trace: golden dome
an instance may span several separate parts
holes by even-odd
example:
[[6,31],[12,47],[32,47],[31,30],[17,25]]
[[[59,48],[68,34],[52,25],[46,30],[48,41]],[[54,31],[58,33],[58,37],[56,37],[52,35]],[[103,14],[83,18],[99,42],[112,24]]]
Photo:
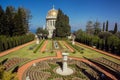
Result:
[[54,9],[54,6],[53,9],[49,10],[48,13],[47,17],[57,17],[58,11]]

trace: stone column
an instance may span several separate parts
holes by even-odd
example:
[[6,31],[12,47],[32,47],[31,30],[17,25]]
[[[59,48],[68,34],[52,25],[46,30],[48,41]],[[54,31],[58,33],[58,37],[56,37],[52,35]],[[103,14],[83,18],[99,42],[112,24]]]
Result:
[[75,43],[75,35],[73,35],[72,38],[72,45],[76,44]]
[[39,39],[37,35],[36,36],[36,40],[37,38],[36,43],[37,44],[39,44]]
[[68,54],[69,53],[62,53],[63,57],[63,73],[66,69],[67,71],[67,64],[68,56],[67,58]]
[[50,19],[49,21],[49,27],[50,25]]
[[52,26],[54,26],[54,21],[52,19]]
[[50,22],[52,27],[52,20]]
[[47,21],[47,27],[48,25],[48,19]]
[[55,25],[55,19],[54,21],[54,27]]
[[53,23],[51,19],[51,26],[53,26]]

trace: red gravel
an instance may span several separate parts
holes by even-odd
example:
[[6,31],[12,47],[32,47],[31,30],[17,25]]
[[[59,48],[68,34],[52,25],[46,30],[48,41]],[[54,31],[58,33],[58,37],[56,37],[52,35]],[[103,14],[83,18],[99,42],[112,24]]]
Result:
[[40,52],[44,52],[46,48],[46,46],[48,42],[48,41],[47,39],[44,43],[44,44],[41,49]]

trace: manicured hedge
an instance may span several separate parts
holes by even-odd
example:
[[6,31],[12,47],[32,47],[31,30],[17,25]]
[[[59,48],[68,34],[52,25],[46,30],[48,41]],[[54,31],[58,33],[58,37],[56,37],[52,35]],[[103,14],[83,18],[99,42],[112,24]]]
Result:
[[83,53],[83,51],[84,49],[76,45],[73,45],[71,42],[67,41],[67,43],[77,50],[79,52]]
[[4,51],[11,48],[15,47],[19,45],[21,45],[30,41],[34,40],[34,35],[33,34],[29,34],[29,35],[18,36],[12,37],[0,36],[0,52]]
[[32,52],[36,53],[41,46],[45,40],[44,40],[38,45],[40,46],[36,46],[38,47]]

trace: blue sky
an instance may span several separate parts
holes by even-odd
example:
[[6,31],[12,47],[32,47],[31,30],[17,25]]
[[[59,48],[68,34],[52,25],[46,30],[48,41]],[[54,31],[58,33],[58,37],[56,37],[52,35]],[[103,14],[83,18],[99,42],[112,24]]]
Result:
[[41,28],[44,24],[45,26],[45,18],[47,14],[48,10],[50,10],[54,4],[56,10],[60,8],[63,12],[69,16],[70,20],[70,24],[72,28],[72,30],[76,30],[81,28],[81,29],[85,30],[87,21],[92,20],[92,21],[96,21],[96,20],[102,23],[108,20],[110,24],[109,29],[113,29],[114,27],[114,23],[117,22],[119,26],[120,24],[120,0],[0,0],[0,4],[5,10],[6,6],[14,6],[16,8],[20,6],[21,6],[31,11],[32,19],[30,21],[30,28],[31,30],[35,30],[36,28],[40,26]]

